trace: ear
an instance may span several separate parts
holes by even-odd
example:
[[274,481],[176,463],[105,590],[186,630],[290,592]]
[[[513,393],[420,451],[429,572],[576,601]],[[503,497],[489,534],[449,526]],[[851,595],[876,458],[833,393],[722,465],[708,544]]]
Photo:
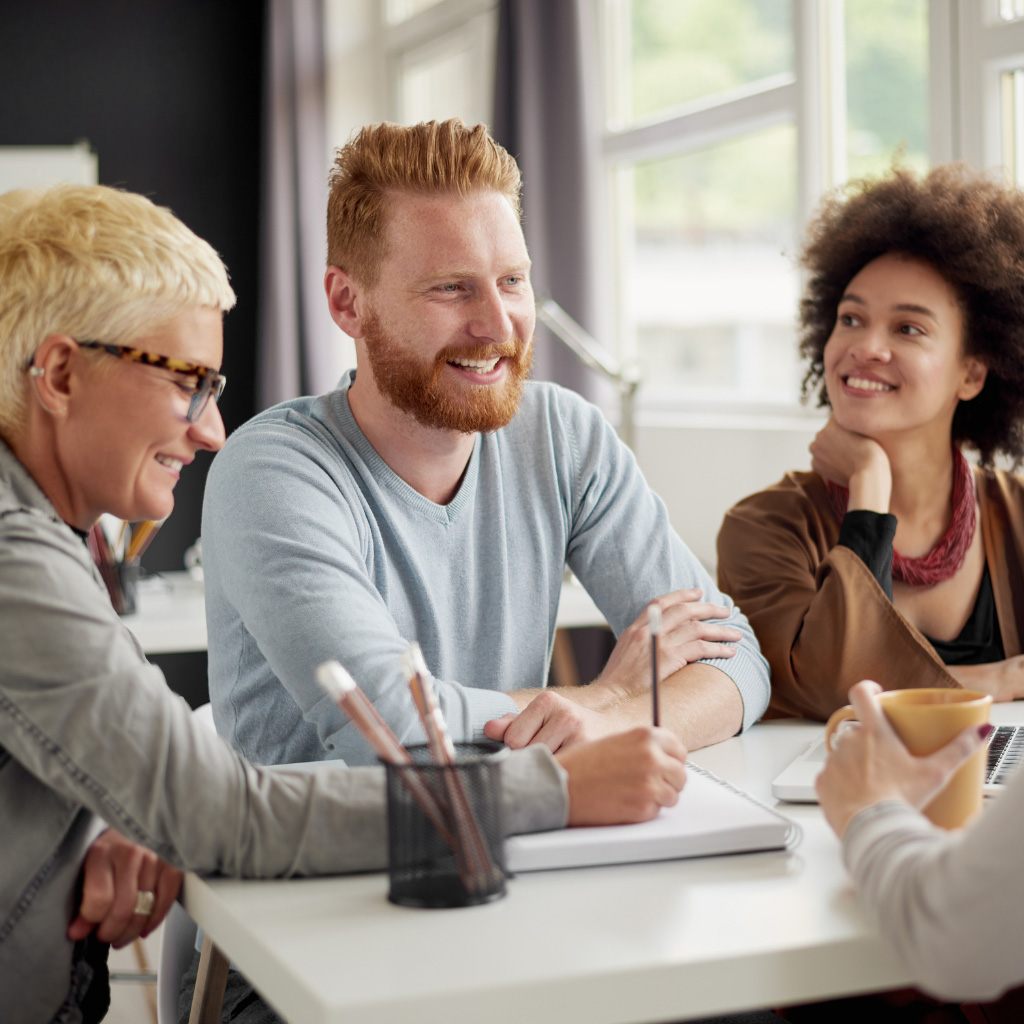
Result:
[[362,338],[364,331],[362,322],[365,310],[366,296],[366,289],[347,272],[336,266],[329,266],[325,274],[324,285],[331,316],[335,323],[350,337],[357,340]]
[[30,379],[38,400],[45,410],[53,416],[61,418],[66,417],[72,388],[72,365],[79,348],[69,335],[57,334],[48,336],[37,349],[33,357]]
[[957,392],[957,397],[962,401],[969,401],[978,395],[983,388],[987,377],[987,366],[975,357],[967,356],[964,362],[964,372],[961,384]]

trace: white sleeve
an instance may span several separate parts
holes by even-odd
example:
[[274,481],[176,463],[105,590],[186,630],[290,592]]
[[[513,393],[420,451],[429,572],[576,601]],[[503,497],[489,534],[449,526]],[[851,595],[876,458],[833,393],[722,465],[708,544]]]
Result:
[[923,989],[945,999],[990,1001],[1024,980],[1024,887],[1019,852],[1024,842],[1024,773],[998,797],[988,802],[980,820],[965,831],[948,833],[931,825],[922,815],[904,803],[888,802],[864,810],[852,820],[843,838],[843,857],[859,888],[869,914]]

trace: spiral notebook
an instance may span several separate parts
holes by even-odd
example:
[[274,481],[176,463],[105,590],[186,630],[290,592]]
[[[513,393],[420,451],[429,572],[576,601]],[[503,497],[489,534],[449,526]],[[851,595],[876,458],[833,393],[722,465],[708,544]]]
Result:
[[517,872],[685,858],[791,848],[798,843],[802,832],[794,822],[706,770],[689,763],[686,784],[675,807],[666,808],[652,821],[629,825],[575,828],[514,836],[505,841],[507,870]]

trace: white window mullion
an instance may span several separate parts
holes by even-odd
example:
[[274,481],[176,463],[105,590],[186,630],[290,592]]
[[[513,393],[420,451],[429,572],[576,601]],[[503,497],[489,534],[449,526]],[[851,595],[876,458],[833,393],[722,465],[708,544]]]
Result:
[[603,144],[604,154],[611,159],[645,160],[671,153],[682,154],[699,150],[734,137],[782,122],[794,120],[797,99],[796,88],[792,74],[784,74],[737,91],[729,98],[631,129],[606,134]]
[[846,110],[845,55],[843,24],[843,0],[808,0],[793,4],[795,51],[799,85],[797,115],[799,156],[801,225],[806,223],[817,206],[822,194],[846,180]]
[[[1004,154],[1003,122],[1008,112],[1003,110],[1004,98],[1001,75],[1024,67],[1024,21],[1000,21],[999,0],[948,0],[953,8],[960,41],[956,56],[959,63],[957,107],[957,119],[961,136],[961,150],[958,155],[978,168],[987,169],[1001,166]],[[1019,121],[1023,112],[1017,111],[1015,115]]]
[[632,231],[634,220],[634,173],[631,166],[609,167],[607,174],[607,179],[611,193],[613,258],[611,262],[617,310],[616,320],[618,344],[611,351],[617,351],[622,363],[636,363],[638,354],[636,324],[636,311],[626,282],[632,281],[634,276],[634,248],[632,238]]
[[929,0],[929,160],[933,166],[961,159],[964,151],[959,111],[960,69],[957,51],[957,41],[960,35],[957,23],[960,16],[956,0]]

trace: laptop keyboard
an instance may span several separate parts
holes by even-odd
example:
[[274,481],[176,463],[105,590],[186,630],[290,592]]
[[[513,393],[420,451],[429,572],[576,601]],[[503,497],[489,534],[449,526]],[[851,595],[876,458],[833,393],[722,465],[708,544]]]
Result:
[[986,784],[1005,784],[1014,773],[1024,759],[1024,726],[999,725],[992,733],[989,742]]

